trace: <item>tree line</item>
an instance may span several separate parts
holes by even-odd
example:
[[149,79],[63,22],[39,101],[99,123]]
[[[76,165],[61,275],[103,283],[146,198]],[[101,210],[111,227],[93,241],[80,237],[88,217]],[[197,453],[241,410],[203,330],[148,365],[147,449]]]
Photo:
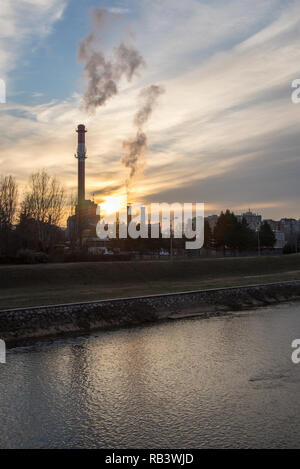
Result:
[[63,218],[65,209],[65,192],[63,187],[55,177],[50,176],[45,170],[33,173],[30,177],[27,186],[20,201],[20,192],[15,178],[9,175],[0,177],[0,261],[4,262],[8,262],[16,260],[27,261],[22,257],[31,256],[39,257],[39,261],[47,261],[47,256],[51,251],[55,244],[64,240],[64,233],[59,226]]
[[[0,176],[0,262],[38,262],[47,261],[55,245],[65,241],[65,233],[60,227],[66,212],[66,200],[64,188],[58,180],[43,170],[33,173],[30,177],[26,188],[21,197],[17,182],[12,176]],[[211,249],[241,251],[253,251],[258,249],[273,248],[275,243],[275,235],[267,222],[262,223],[258,232],[251,229],[244,218],[240,221],[232,211],[221,212],[213,231],[206,219],[204,227],[204,248]],[[160,238],[155,240],[150,239],[146,240],[141,239],[135,240],[126,239],[120,245],[120,240],[111,240],[111,248],[117,247],[126,250],[138,250],[142,251],[163,249],[170,250],[170,240]],[[184,249],[185,238],[181,240],[173,239],[173,249]]]
[[240,221],[234,213],[227,209],[226,212],[221,212],[217,222],[213,230],[211,229],[207,220],[205,221],[204,232],[204,245],[206,248],[227,249],[239,251],[248,251],[264,248],[271,249],[274,247],[276,240],[274,233],[269,225],[265,220],[261,225],[257,232],[250,228],[245,218]]
[[[209,222],[205,219],[204,226],[204,248],[208,249],[227,250],[242,252],[243,251],[256,251],[259,249],[272,249],[276,241],[275,235],[270,226],[266,221],[262,223],[258,231],[254,231],[248,224],[245,218],[240,221],[236,215],[228,209],[221,213],[213,230],[211,228]],[[110,241],[111,247],[120,247],[124,250],[149,251],[158,251],[161,249],[170,250],[170,240],[163,238],[161,233],[158,239],[152,239],[149,231],[149,235],[147,239],[138,238],[134,240],[129,238],[123,240],[118,238]],[[184,236],[180,239],[173,238],[173,248],[176,249],[184,250],[187,239]],[[193,220],[193,227],[195,230],[195,220]]]

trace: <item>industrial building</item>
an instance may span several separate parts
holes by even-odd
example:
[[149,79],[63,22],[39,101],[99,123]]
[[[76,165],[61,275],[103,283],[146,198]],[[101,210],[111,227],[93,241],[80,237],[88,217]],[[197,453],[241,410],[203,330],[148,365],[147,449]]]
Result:
[[75,157],[78,161],[78,190],[77,203],[75,209],[75,215],[69,217],[67,223],[67,230],[69,239],[74,247],[82,248],[84,246],[91,247],[95,247],[95,242],[96,244],[100,241],[96,236],[96,225],[100,218],[97,212],[97,204],[92,201],[85,198],[85,160],[87,159],[86,152],[85,135],[87,131],[84,124],[80,124],[76,131],[78,135],[77,141],[78,140],[77,150]]

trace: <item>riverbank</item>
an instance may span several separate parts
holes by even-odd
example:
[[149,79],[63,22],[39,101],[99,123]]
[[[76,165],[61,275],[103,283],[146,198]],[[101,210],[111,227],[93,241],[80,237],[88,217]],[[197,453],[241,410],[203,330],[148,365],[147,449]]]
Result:
[[28,265],[0,265],[0,309],[24,308],[31,306],[72,303],[118,298],[122,298],[199,290],[255,284],[261,284],[300,280],[300,255],[243,257],[241,258],[197,259],[166,261],[106,262],[62,264]]
[[8,345],[14,345],[26,339],[33,339],[52,336],[57,336],[68,333],[76,334],[83,333],[98,329],[106,329],[126,327],[165,320],[182,318],[186,316],[193,316],[206,317],[226,314],[230,312],[277,304],[281,302],[300,300],[300,281],[290,281],[274,283],[192,291],[166,294],[94,301],[2,310],[0,312],[0,338],[5,340]]

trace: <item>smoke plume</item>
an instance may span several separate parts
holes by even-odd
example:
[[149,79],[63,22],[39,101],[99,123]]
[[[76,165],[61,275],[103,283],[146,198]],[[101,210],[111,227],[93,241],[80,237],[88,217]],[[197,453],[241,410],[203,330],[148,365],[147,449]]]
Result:
[[106,10],[100,8],[92,9],[93,30],[80,44],[78,52],[78,60],[84,64],[84,73],[87,78],[87,88],[83,96],[83,100],[85,109],[90,112],[95,112],[96,108],[105,104],[107,100],[118,93],[118,85],[123,76],[130,82],[135,74],[137,74],[140,67],[145,66],[145,61],[136,49],[129,47],[122,42],[118,47],[114,48],[112,57],[108,59],[104,56],[103,52],[98,49],[99,45],[99,33],[103,30],[107,18],[109,14]]
[[131,180],[141,168],[143,163],[143,159],[147,150],[147,137],[143,130],[144,126],[149,119],[159,96],[164,92],[164,88],[156,85],[151,85],[140,92],[139,98],[141,101],[141,106],[134,118],[134,124],[137,128],[136,138],[132,139],[123,142],[123,150],[125,151],[125,155],[121,160],[121,162],[125,167],[130,169],[129,178],[126,183],[128,189]]
[[[129,179],[132,179],[135,175],[141,163],[142,158],[146,152],[147,148],[147,138],[146,134],[139,129],[134,139],[125,141],[123,143],[123,149],[127,154],[122,158],[121,162],[125,167],[130,169]],[[128,180],[127,186],[129,182]]]

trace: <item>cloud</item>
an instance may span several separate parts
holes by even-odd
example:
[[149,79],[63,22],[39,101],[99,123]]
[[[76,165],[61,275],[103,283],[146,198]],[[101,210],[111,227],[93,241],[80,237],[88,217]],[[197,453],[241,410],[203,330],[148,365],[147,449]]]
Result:
[[118,7],[110,7],[106,9],[112,14],[121,15],[126,14],[130,12],[130,9],[126,8]]
[[26,48],[48,35],[51,31],[54,23],[61,18],[68,0],[13,0],[1,0],[0,27],[0,76],[7,79],[9,73],[17,66],[17,62]]
[[[128,174],[120,163],[123,141],[131,137],[132,119],[136,111],[136,97],[141,89],[156,81],[163,84],[166,92],[161,98],[159,107],[147,125],[147,133],[149,145],[148,166],[143,177],[136,185],[131,197],[145,201],[204,201],[212,211],[227,208],[259,208],[266,217],[299,216],[298,202],[300,195],[297,179],[299,172],[299,125],[300,105],[292,105],[290,97],[292,80],[299,77],[300,54],[298,33],[300,24],[300,6],[298,2],[284,2],[273,0],[246,2],[240,0],[200,2],[193,0],[178,2],[166,0],[156,3],[143,1],[137,11],[138,21],[135,28],[138,48],[149,64],[140,81],[131,84],[121,83],[119,96],[112,100],[93,117],[87,116],[80,109],[80,96],[75,94],[61,102],[53,101],[27,106],[9,103],[0,107],[0,125],[3,130],[0,145],[0,169],[13,173],[23,185],[28,175],[36,168],[45,168],[61,177],[69,190],[76,186],[76,162],[73,156],[76,149],[75,126],[82,121],[87,125],[88,158],[86,163],[88,192],[96,194],[96,202],[107,195],[117,194],[123,191],[122,183]],[[62,2],[40,2],[39,13],[52,3],[52,13],[58,12]],[[14,21],[6,25],[8,37],[13,37]],[[30,39],[29,22],[21,34]],[[18,49],[12,56],[14,67]],[[37,25],[34,35],[41,34]]]
[[206,2],[195,0],[187,0],[183,2],[174,2],[174,0],[164,0],[155,3],[151,0],[143,0],[146,6],[145,21],[140,21],[140,26],[137,30],[137,34],[143,38],[146,51],[147,61],[162,73],[164,71],[169,76],[173,76],[183,69],[193,69],[193,63],[203,63],[217,51],[227,51],[271,22],[280,14],[283,8],[281,0],[267,0],[263,2],[256,0],[246,3],[242,0],[231,0],[227,1],[217,0]]

